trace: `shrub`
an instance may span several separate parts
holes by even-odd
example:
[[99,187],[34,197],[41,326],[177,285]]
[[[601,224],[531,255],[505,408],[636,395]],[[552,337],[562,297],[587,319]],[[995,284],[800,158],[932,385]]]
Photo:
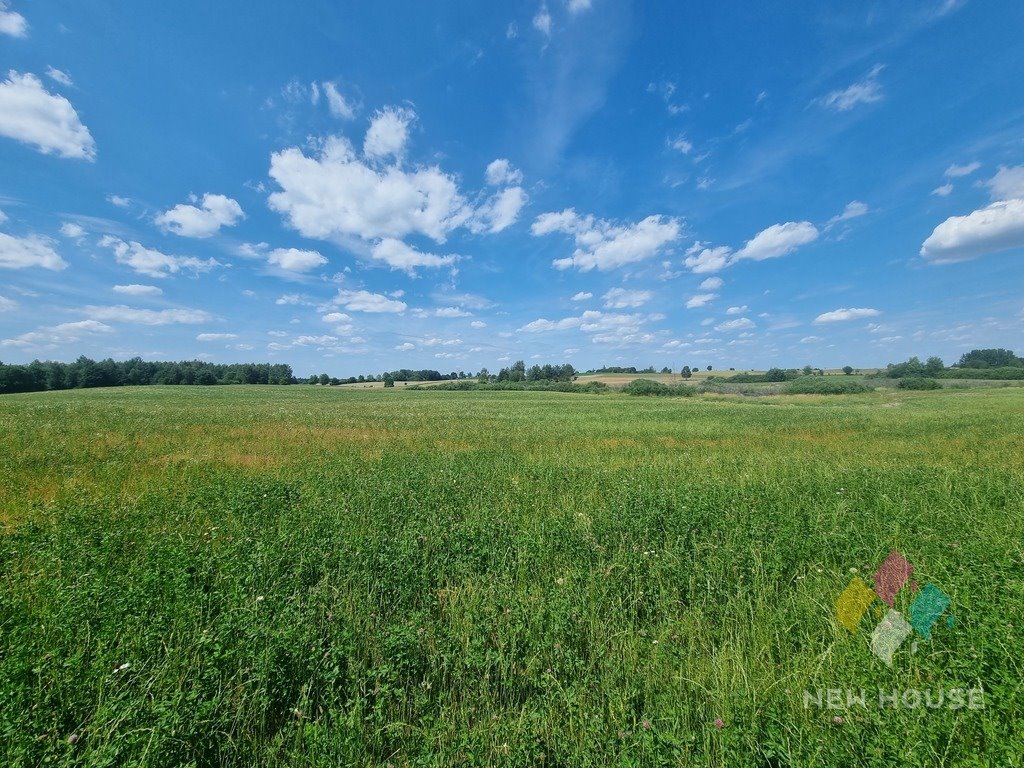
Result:
[[897,386],[899,389],[912,390],[934,390],[943,388],[941,383],[934,378],[920,377],[908,377],[899,379]]
[[828,377],[808,376],[789,381],[784,390],[786,394],[856,394],[871,391],[871,389],[863,384],[853,380]]
[[697,390],[693,387],[685,384],[667,385],[656,381],[645,379],[636,379],[622,388],[622,393],[639,396],[677,396],[688,397],[694,395]]

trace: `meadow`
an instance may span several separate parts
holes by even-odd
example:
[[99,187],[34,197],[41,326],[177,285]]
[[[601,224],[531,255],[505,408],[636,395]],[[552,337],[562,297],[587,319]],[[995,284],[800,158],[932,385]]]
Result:
[[[657,398],[529,392],[443,392],[289,386],[154,387],[62,391],[0,397],[0,758],[7,766],[681,766],[1024,766],[1024,389],[884,390],[857,395]],[[953,599],[929,640],[906,641],[887,667],[869,650],[870,624],[851,634],[835,618],[835,600],[855,574],[867,579],[892,549],[907,555],[919,584],[934,583]],[[983,707],[877,705],[877,691],[948,691],[981,688]],[[867,704],[817,705],[804,692],[867,690]]]

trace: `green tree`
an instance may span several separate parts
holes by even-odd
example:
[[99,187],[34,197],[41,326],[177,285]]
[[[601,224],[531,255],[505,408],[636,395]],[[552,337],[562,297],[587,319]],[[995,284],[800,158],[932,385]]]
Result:
[[684,365],[681,370],[680,374],[683,379],[687,379],[691,378],[692,374],[692,370],[688,365]]
[[854,370],[852,366],[847,365],[842,368],[843,373],[846,375],[850,375],[852,374]]
[[390,375],[386,373],[383,377],[383,384],[384,388],[394,388],[395,384],[394,379]]
[[926,375],[932,377],[938,376],[945,370],[945,366],[943,360],[935,355],[927,359],[924,367]]

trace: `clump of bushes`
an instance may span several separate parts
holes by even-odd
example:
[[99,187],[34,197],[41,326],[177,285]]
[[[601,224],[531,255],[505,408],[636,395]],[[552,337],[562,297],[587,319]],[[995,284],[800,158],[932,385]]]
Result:
[[683,384],[667,385],[663,383],[647,379],[635,379],[620,390],[626,394],[640,396],[675,396],[687,397],[692,396],[697,392],[694,387]]
[[407,388],[408,390],[441,391],[539,391],[590,394],[600,394],[609,392],[610,388],[602,382],[591,382],[581,385],[563,381],[515,382],[502,381],[485,383],[472,380],[457,380],[426,386],[414,385]]
[[813,376],[803,376],[789,382],[783,391],[787,394],[857,394],[872,391],[870,388],[859,382],[844,378]]
[[941,383],[934,378],[922,377],[907,377],[898,379],[897,388],[907,390],[934,390],[943,388]]

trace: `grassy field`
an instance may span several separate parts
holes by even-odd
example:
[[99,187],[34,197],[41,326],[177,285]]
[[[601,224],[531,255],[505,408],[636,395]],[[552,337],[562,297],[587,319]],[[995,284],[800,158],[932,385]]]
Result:
[[[882,391],[852,396],[646,398],[515,392],[418,392],[253,386],[69,391],[0,397],[0,750],[3,765],[558,766],[1021,766],[1024,743],[1024,389]],[[906,641],[888,668],[869,651],[870,624],[851,634],[835,619],[835,600],[855,573],[867,578],[893,548],[908,556],[920,584],[934,583],[952,597],[952,625],[939,621],[930,640]],[[984,707],[877,706],[878,692],[938,692],[981,687]],[[804,692],[866,689],[867,706],[817,707]]]

